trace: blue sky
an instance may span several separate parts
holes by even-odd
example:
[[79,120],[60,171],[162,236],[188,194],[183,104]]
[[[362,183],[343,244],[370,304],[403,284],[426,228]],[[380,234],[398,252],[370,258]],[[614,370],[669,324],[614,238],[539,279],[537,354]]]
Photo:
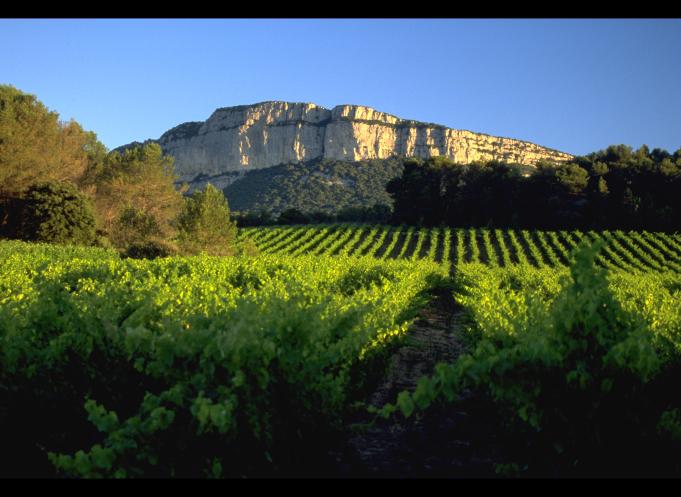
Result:
[[64,119],[74,118],[111,148],[132,141],[158,137],[166,130],[185,121],[206,120],[215,108],[271,100],[312,102],[329,108],[339,104],[362,104],[402,117],[485,133],[522,139],[579,155],[620,143],[666,148],[671,151],[681,148],[681,20],[341,20],[228,20],[206,19],[128,20],[1,19],[0,44],[4,49],[0,70],[0,81],[35,95]]

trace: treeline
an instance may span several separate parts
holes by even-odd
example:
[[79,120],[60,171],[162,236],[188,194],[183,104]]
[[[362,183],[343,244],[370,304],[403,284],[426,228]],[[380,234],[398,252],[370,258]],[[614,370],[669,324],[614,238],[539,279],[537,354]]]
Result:
[[393,213],[390,206],[383,204],[375,204],[370,207],[349,207],[342,209],[335,213],[331,213],[321,210],[306,212],[293,208],[286,209],[277,216],[266,210],[262,210],[258,212],[233,212],[233,218],[239,227],[248,227],[270,225],[283,225],[306,224],[355,222],[374,223],[384,224],[390,222]]
[[75,121],[61,122],[57,113],[49,111],[37,98],[8,85],[0,85],[0,237],[42,242],[115,247],[127,256],[148,257],[178,253],[191,254],[203,252],[218,255],[226,255],[242,251],[253,252],[255,247],[238,245],[235,224],[230,218],[230,209],[222,192],[210,186],[189,196],[182,195],[185,190],[176,188],[172,157],[164,155],[160,147],[154,143],[128,149],[121,153],[108,151],[92,132],[87,132]]
[[624,145],[617,145],[561,164],[539,163],[532,172],[526,167],[497,162],[477,163],[462,165],[440,157],[423,160],[405,160],[403,175],[390,181],[386,189],[394,201],[393,222],[424,225],[479,226],[548,229],[637,229],[672,231],[681,229],[681,149],[673,153],[644,146],[636,150]]

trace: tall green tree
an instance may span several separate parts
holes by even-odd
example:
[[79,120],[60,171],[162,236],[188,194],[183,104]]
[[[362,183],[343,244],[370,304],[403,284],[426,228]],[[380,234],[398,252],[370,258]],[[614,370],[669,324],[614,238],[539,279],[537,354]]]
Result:
[[182,192],[175,186],[174,160],[171,156],[165,155],[158,144],[151,143],[126,150],[122,153],[112,152],[87,172],[86,181],[95,199],[95,205],[101,228],[105,231],[116,246],[123,247],[130,243],[132,238],[139,238],[129,230],[137,226],[146,229],[153,224],[155,233],[159,238],[169,239],[177,234],[173,223],[183,206]]
[[49,110],[33,95],[27,94],[9,85],[0,85],[0,198],[21,196],[30,186],[40,182],[51,181],[63,181],[78,182],[86,169],[91,156],[89,152],[98,144],[95,134],[86,132],[76,121],[61,122],[57,113]]
[[236,223],[230,219],[230,209],[222,191],[218,190],[209,183],[204,190],[195,190],[185,201],[184,209],[178,218],[179,242],[184,251],[191,254],[205,253],[211,255],[233,255],[237,253],[236,239],[237,235]]

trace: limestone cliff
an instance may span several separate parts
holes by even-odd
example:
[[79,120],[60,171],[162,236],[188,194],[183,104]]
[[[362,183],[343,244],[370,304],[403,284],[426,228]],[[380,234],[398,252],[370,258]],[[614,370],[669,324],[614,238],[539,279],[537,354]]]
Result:
[[265,102],[252,105],[222,108],[217,110],[204,122],[191,122],[180,125],[164,133],[158,141],[165,152],[175,157],[176,170],[181,180],[194,183],[210,177],[223,186],[237,179],[247,170],[265,168],[285,163],[301,162],[319,158],[354,161],[395,156],[417,157],[446,156],[460,163],[469,163],[476,160],[501,160],[529,165],[533,165],[540,159],[563,161],[571,159],[571,155],[524,141],[447,128],[443,126],[402,119],[367,107],[354,105],[339,105],[330,110],[308,103]]

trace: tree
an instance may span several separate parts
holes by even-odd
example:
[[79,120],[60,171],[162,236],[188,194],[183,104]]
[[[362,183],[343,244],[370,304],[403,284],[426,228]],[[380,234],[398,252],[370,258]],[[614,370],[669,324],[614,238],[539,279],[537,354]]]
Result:
[[95,220],[91,204],[87,198],[72,185],[68,183],[48,182],[33,186],[28,190],[23,214],[22,233],[24,239],[33,241],[63,244],[90,245],[95,241]]
[[115,245],[121,247],[127,247],[133,244],[143,243],[157,237],[161,237],[162,233],[157,220],[151,215],[140,209],[132,207],[125,208],[116,222],[111,241]]
[[21,197],[29,186],[45,181],[68,181],[76,183],[86,169],[90,158],[88,146],[92,149],[97,137],[92,133],[86,133],[76,121],[61,122],[57,113],[50,111],[33,95],[24,93],[10,85],[0,85],[0,198]]
[[208,183],[203,191],[195,190],[190,197],[186,198],[184,208],[178,217],[179,243],[184,251],[191,254],[205,253],[209,255],[233,255],[237,252],[236,241],[237,230],[236,223],[230,219],[230,209],[223,193],[212,185]]
[[176,233],[173,222],[184,205],[182,193],[175,187],[174,160],[171,156],[165,155],[158,144],[151,143],[146,145],[132,148],[121,153],[111,152],[103,159],[103,163],[90,170],[86,176],[87,182],[95,198],[95,205],[101,227],[108,233],[113,242],[120,247],[124,246],[129,237],[130,219],[124,217],[124,213],[134,209],[149,219],[157,226],[157,236],[163,239],[172,238]]
[[562,164],[556,168],[556,176],[558,180],[566,189],[569,194],[578,194],[583,192],[588,183],[589,175],[587,171],[576,164],[569,163],[567,164]]

